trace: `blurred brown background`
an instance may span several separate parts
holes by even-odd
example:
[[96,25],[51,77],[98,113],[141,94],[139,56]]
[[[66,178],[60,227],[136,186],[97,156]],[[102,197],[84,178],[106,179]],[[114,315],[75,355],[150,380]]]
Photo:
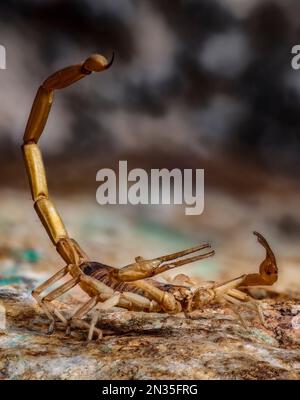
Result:
[[[60,68],[84,59],[91,53],[100,52],[109,58],[114,50],[116,56],[113,68],[102,74],[95,74],[56,94],[53,108],[41,142],[48,175],[50,191],[69,231],[97,260],[119,266],[129,263],[135,255],[156,256],[206,240],[210,240],[217,252],[216,257],[187,269],[206,279],[225,279],[256,270],[264,254],[251,233],[255,228],[266,236],[278,257],[281,275],[277,288],[292,289],[300,285],[299,253],[300,218],[299,213],[300,107],[300,72],[291,68],[291,48],[300,42],[300,3],[296,0],[173,0],[89,0],[77,1],[35,0],[9,1],[0,4],[0,43],[7,48],[7,69],[0,71],[0,223],[1,254],[0,275],[4,282],[20,276],[32,279],[38,270],[49,276],[49,268],[57,268],[61,263],[34,212],[20,150],[25,125],[37,87],[48,75]],[[183,206],[114,206],[100,207],[96,202],[96,171],[101,168],[117,168],[118,160],[128,160],[128,168],[205,168],[205,212],[199,216],[185,216]]]

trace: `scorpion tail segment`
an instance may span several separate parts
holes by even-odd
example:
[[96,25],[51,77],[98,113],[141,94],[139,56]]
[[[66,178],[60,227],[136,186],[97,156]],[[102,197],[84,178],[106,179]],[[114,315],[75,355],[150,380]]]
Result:
[[49,90],[61,89],[67,87],[88,75],[94,72],[100,72],[105,70],[109,68],[112,64],[113,59],[109,62],[105,57],[99,54],[93,54],[84,61],[84,62],[79,64],[70,66],[58,71],[45,80],[42,87]]
[[56,246],[57,251],[60,255],[66,262],[68,264],[72,264],[79,265],[84,262],[88,262],[88,257],[84,251],[83,251],[75,240],[67,237],[63,238],[61,238],[58,242]]
[[24,137],[24,143],[34,142],[37,143],[41,135],[46,124],[53,101],[53,95],[55,90],[67,87],[93,72],[100,72],[109,68],[112,64],[114,56],[110,62],[103,56],[99,54],[93,54],[83,62],[62,69],[56,72],[47,78],[40,87],[36,95],[26,127]]
[[[55,245],[58,246],[58,251],[62,251],[64,259],[75,258],[65,253],[58,245],[60,240],[69,237],[60,216],[51,200],[49,198],[46,176],[41,153],[37,144],[46,124],[53,101],[54,90],[64,88],[72,84],[88,75],[93,71],[97,72],[105,70],[111,66],[113,58],[109,63],[106,58],[98,54],[93,54],[87,60],[78,64],[67,67],[56,72],[45,80],[38,90],[30,112],[23,139],[24,145],[22,146],[27,173],[34,203],[34,207],[50,238]],[[79,259],[84,256],[79,254],[77,258]]]
[[259,269],[259,273],[246,275],[246,277],[241,286],[271,285],[274,284],[278,278],[278,269],[275,256],[268,243],[264,237],[258,232],[253,232],[257,237],[260,244],[265,248],[266,252],[266,257],[260,265]]

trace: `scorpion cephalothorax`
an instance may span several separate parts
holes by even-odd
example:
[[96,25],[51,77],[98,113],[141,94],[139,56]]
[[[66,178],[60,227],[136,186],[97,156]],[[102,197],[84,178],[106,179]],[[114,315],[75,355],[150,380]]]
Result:
[[[37,144],[45,126],[52,104],[54,91],[64,88],[94,72],[106,71],[112,64],[105,57],[95,54],[83,62],[63,69],[50,76],[38,89],[27,124],[24,136],[23,153],[35,209],[51,240],[66,263],[64,267],[33,291],[33,295],[50,320],[49,332],[53,331],[56,318],[60,320],[69,330],[72,323],[77,326],[89,329],[89,340],[96,332],[100,338],[103,333],[96,326],[99,313],[95,313],[90,325],[82,319],[94,308],[101,310],[115,306],[123,307],[129,310],[165,312],[171,314],[183,312],[187,315],[212,302],[227,302],[234,307],[243,303],[257,310],[263,322],[263,316],[256,302],[240,289],[245,286],[260,285],[272,285],[277,279],[278,272],[274,255],[264,237],[256,232],[259,241],[266,250],[266,258],[261,264],[259,273],[246,275],[221,284],[206,282],[199,285],[190,278],[182,274],[177,276],[173,282],[168,284],[157,281],[153,277],[157,275],[192,262],[211,257],[215,252],[211,250],[202,251],[211,247],[206,243],[183,251],[147,260],[141,257],[136,257],[135,262],[121,268],[110,267],[90,260],[74,239],[70,238],[58,213],[49,197],[46,176],[41,153]],[[55,307],[52,301],[70,290],[78,284],[91,298],[85,303],[68,319]],[[42,292],[69,274],[70,279],[50,292],[45,296],[41,296]]]

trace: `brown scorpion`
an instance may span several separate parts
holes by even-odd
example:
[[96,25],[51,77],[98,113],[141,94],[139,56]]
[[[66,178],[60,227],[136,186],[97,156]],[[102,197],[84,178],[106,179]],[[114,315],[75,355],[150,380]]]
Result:
[[[151,278],[154,276],[186,264],[212,256],[215,251],[200,252],[211,247],[208,243],[175,253],[147,260],[137,256],[134,263],[118,268],[107,266],[101,263],[91,261],[74,239],[70,238],[58,213],[49,197],[45,171],[41,153],[37,143],[44,129],[52,104],[54,91],[68,86],[92,73],[107,70],[112,64],[113,58],[109,63],[103,55],[94,54],[81,63],[60,70],[46,79],[38,89],[28,120],[24,136],[23,153],[35,209],[49,236],[66,265],[31,293],[50,320],[49,333],[53,332],[56,320],[62,321],[69,333],[72,325],[87,329],[89,341],[95,335],[101,339],[102,331],[96,327],[100,310],[118,306],[129,310],[175,314],[183,312],[188,316],[192,312],[212,302],[226,302],[234,306],[244,304],[256,310],[264,323],[262,312],[257,301],[253,299],[240,288],[256,285],[271,285],[277,280],[278,272],[275,257],[269,245],[261,234],[254,232],[266,251],[266,259],[261,263],[259,273],[244,275],[224,283],[206,282],[196,285],[185,275],[178,276],[170,283],[163,283]],[[67,319],[51,302],[77,285],[91,298]],[[44,291],[69,274],[70,279],[42,297]],[[83,318],[95,307],[97,311],[89,324]]]

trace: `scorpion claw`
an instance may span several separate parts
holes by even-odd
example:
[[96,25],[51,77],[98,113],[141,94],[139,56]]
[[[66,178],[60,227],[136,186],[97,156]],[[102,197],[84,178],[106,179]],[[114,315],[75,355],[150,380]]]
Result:
[[208,243],[204,243],[206,244],[202,244],[179,252],[173,253],[163,256],[158,257],[152,260],[158,260],[162,262],[169,261],[182,257],[189,254],[194,253],[201,250],[206,248],[210,248],[212,246]]
[[245,279],[240,286],[247,286],[268,285],[272,285],[277,281],[278,277],[278,269],[275,256],[268,243],[266,239],[258,232],[254,231],[253,234],[257,236],[258,242],[264,247],[266,251],[266,255],[264,260],[260,265],[259,269],[259,273],[246,275]]
[[177,262],[164,264],[160,267],[162,268],[166,268],[167,269],[175,267],[177,267],[194,262],[200,260],[213,256],[215,253],[215,252],[213,249],[212,251],[199,255],[192,257],[191,257],[176,261]]
[[203,249],[210,248],[210,244],[206,243],[182,251],[163,256],[150,260],[153,262],[159,262],[159,266],[156,269],[156,274],[164,272],[174,268],[194,262],[200,260],[213,256],[216,251],[212,250],[203,254],[199,254],[194,256],[183,258],[179,260],[172,262],[172,261],[190,254],[195,253]]

